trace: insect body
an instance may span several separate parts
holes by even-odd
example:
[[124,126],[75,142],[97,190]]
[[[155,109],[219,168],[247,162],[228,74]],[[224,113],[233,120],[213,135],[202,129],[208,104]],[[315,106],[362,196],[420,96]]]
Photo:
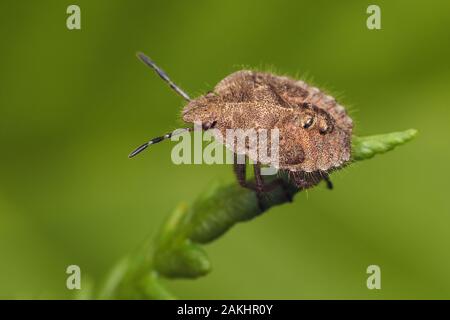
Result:
[[[334,98],[307,84],[287,77],[253,71],[244,70],[233,73],[218,83],[213,91],[192,100],[168,78],[166,74],[147,57],[139,52],[138,57],[157,72],[170,86],[188,102],[182,112],[183,120],[188,123],[201,122],[203,130],[216,129],[224,136],[227,129],[279,129],[279,160],[277,166],[283,172],[287,173],[291,180],[297,187],[305,189],[317,184],[322,180],[326,180],[330,188],[331,184],[328,178],[328,173],[344,166],[350,161],[351,145],[352,121],[342,106],[338,104]],[[234,170],[241,185],[261,192],[268,191],[260,174],[261,162],[245,148],[241,150],[233,149],[234,153],[243,153],[254,162],[255,176],[255,185],[250,185],[245,178],[245,164],[234,163]],[[167,135],[153,139],[131,153],[130,157],[140,152],[149,145],[170,137],[171,133]]]

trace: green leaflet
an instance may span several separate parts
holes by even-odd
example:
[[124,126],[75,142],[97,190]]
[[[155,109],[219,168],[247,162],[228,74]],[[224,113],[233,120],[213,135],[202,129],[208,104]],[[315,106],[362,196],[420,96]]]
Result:
[[365,160],[371,158],[377,154],[384,153],[393,149],[397,146],[401,145],[413,139],[417,134],[417,130],[413,129],[408,130],[399,132],[362,137],[358,137],[354,136],[352,140],[352,156],[355,161]]
[[[123,262],[118,267],[119,272],[113,272],[99,296],[106,299],[123,298],[156,299],[173,299],[172,295],[163,287],[158,278],[162,276],[168,278],[196,278],[207,274],[211,269],[211,265],[206,253],[200,245],[208,243],[218,238],[237,223],[250,220],[264,212],[271,207],[288,202],[281,188],[277,188],[270,192],[263,202],[264,211],[260,209],[254,192],[240,187],[237,183],[222,185],[218,184],[214,186],[200,197],[189,207],[184,204],[178,206],[163,225],[153,245],[145,244],[143,248]],[[352,161],[359,161],[371,158],[377,154],[384,153],[413,139],[417,134],[417,130],[411,129],[405,131],[362,137],[352,137]],[[288,190],[292,197],[299,191],[293,187]]]

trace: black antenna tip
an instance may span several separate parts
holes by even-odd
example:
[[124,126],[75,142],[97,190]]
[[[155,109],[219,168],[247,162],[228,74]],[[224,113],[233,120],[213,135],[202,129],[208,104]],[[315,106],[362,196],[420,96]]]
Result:
[[148,56],[141,52],[137,52],[136,55],[140,60],[146,64],[150,64],[150,65],[154,64],[153,62]]
[[135,156],[144,150],[149,146],[149,143],[148,142],[144,144],[135,149],[135,150],[128,155],[128,158],[131,158]]

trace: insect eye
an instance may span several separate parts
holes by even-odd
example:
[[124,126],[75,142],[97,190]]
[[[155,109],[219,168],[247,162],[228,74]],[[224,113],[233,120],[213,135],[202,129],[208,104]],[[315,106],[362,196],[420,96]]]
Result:
[[302,123],[301,124],[304,129],[308,129],[309,128],[313,125],[314,121],[314,117],[312,116],[306,116],[302,121]]
[[327,133],[329,128],[328,125],[325,125],[321,126],[319,130],[320,134],[324,134]]
[[333,128],[333,125],[330,119],[325,117],[323,118],[319,118],[318,126],[319,128],[319,133],[323,135],[328,133],[332,132]]

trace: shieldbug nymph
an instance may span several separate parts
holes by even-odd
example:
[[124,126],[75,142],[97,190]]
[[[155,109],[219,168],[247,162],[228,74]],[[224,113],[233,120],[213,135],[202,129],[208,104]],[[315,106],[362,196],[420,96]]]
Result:
[[[228,129],[236,129],[265,128],[269,130],[275,128],[279,129],[279,159],[277,168],[288,176],[290,181],[298,188],[305,189],[317,185],[320,181],[325,180],[329,188],[333,188],[328,175],[331,171],[344,167],[350,161],[351,151],[352,120],[334,98],[303,82],[287,77],[261,72],[245,70],[234,72],[219,82],[212,91],[195,99],[191,99],[188,95],[170,80],[166,73],[144,54],[138,52],[137,57],[154,70],[178,94],[189,103],[182,110],[182,119],[188,123],[201,122],[203,130],[217,129],[223,134]],[[246,165],[234,162],[234,171],[241,186],[252,189],[259,195],[269,190],[261,175],[261,163],[244,150],[245,155],[254,163],[255,184],[251,184],[246,181]],[[141,152],[149,146],[171,137],[172,132],[160,137],[157,137],[142,145],[130,154],[130,158]],[[280,183],[286,183],[280,177]],[[192,131],[192,127],[184,130]]]

